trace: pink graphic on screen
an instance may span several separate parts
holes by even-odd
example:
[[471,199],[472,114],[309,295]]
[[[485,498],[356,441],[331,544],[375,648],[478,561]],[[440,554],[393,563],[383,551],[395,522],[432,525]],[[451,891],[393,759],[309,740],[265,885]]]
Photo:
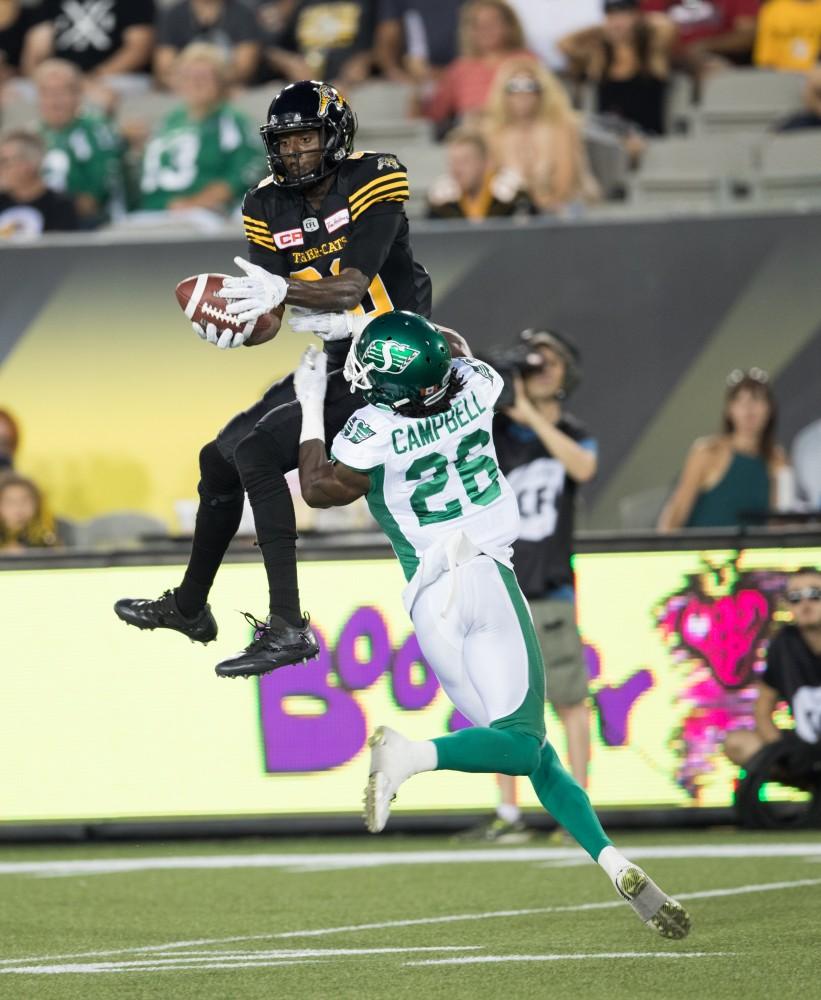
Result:
[[777,595],[783,588],[784,574],[778,571],[762,570],[739,575],[734,565],[718,570],[705,568],[705,573],[714,575],[716,583],[729,592],[717,597],[707,596],[699,576],[690,577],[681,589],[663,599],[656,614],[656,622],[670,649],[674,669],[682,681],[677,700],[686,710],[679,729],[673,734],[671,742],[678,758],[675,780],[696,802],[700,798],[706,778],[713,772],[728,732],[753,728],[753,708],[757,695],[752,683],[763,670],[771,621]]

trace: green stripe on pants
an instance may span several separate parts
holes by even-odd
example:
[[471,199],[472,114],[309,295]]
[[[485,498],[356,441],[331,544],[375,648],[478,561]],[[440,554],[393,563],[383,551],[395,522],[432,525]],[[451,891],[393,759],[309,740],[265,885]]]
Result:
[[526,602],[512,570],[498,562],[496,565],[516,615],[525,645],[528,663],[528,688],[524,701],[515,711],[506,717],[492,722],[491,727],[501,729],[515,729],[536,737],[541,744],[545,737],[544,708],[544,666],[538,640]]

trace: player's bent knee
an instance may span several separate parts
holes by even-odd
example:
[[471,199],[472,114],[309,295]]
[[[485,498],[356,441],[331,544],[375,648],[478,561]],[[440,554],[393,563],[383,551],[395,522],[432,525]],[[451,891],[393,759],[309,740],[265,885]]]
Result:
[[754,733],[747,731],[736,731],[728,734],[723,747],[725,755],[736,765],[743,766],[760,748],[761,742]]
[[272,436],[263,432],[253,430],[238,442],[233,453],[234,461],[243,478],[247,477],[248,473],[275,469],[281,471],[279,455]]
[[505,762],[506,766],[500,769],[501,773],[520,776],[529,776],[538,768],[540,761],[541,746],[539,741],[536,737],[529,734],[514,731],[506,730],[506,734],[510,737],[511,745]]
[[198,490],[202,502],[212,507],[223,506],[232,506],[243,503],[243,490],[237,470],[224,458],[215,442],[211,441],[202,448],[199,455],[200,479]]

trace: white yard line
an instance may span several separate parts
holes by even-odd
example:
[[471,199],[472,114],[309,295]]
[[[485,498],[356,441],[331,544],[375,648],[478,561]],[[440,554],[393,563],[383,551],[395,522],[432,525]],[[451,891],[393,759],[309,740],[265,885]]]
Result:
[[[154,963],[161,961],[163,954],[189,948],[226,945],[251,942],[320,937],[331,935],[416,926],[425,926],[464,922],[610,909],[626,906],[620,898],[606,901],[548,907],[457,914],[369,923],[209,939],[198,939],[132,948],[16,958],[0,959],[0,975],[8,970],[2,966],[14,966],[92,958],[104,958],[125,955],[148,955]],[[821,878],[746,885],[720,889],[704,890],[677,894],[677,899],[704,899],[792,889],[821,885]]]
[[731,956],[735,954],[731,952],[608,952],[602,953],[551,954],[535,955],[497,955],[467,956],[455,958],[421,960],[402,963],[406,966],[428,966],[459,965],[516,962],[530,962],[591,960],[602,959],[642,959],[646,958],[677,959],[723,957]]
[[[153,871],[163,871],[268,868],[296,872],[312,872],[420,864],[525,863],[576,861],[592,862],[580,848],[512,848],[497,847],[467,850],[403,851],[370,851],[343,853],[291,854],[283,853],[183,856],[156,856],[125,858],[6,862],[0,864],[0,875],[30,875],[42,877],[69,877]],[[638,846],[625,849],[633,859],[675,860],[753,858],[821,858],[821,842],[811,843],[780,842],[763,844],[711,844],[690,846]]]
[[460,952],[477,950],[482,946],[420,946],[416,947],[393,947],[333,949],[287,949],[229,954],[219,953],[200,953],[196,956],[152,958],[115,962],[76,963],[53,965],[16,965],[0,969],[0,974],[43,974],[141,972],[148,971],[194,971],[211,968],[240,968],[263,965],[294,964],[305,960],[312,961],[328,958],[336,958],[425,953]]

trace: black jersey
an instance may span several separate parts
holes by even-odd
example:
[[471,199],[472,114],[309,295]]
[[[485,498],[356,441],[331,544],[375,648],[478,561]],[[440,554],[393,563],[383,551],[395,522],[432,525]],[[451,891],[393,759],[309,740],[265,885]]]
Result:
[[808,646],[799,629],[793,625],[787,625],[772,639],[767,654],[766,670],[760,679],[789,703],[799,737],[807,743],[821,743],[821,657]]
[[[514,567],[519,584],[528,599],[538,599],[559,588],[573,585],[572,557],[576,493],[578,484],[567,474],[564,466],[545,447],[535,432],[512,421],[502,414],[497,414],[494,423],[494,441],[501,470],[516,494],[520,516],[520,534],[514,545]],[[556,427],[581,445],[595,450],[595,442],[581,422],[570,413],[562,413]]]
[[[347,268],[357,268],[372,281],[357,310],[374,316],[397,308],[430,316],[432,287],[427,272],[413,257],[409,239],[409,228],[403,205],[410,195],[406,169],[394,155],[360,151],[346,158],[335,173],[332,183],[319,208],[313,209],[300,190],[276,187],[269,177],[245,195],[242,212],[251,261],[282,277],[315,280],[335,275]],[[330,363],[341,363],[348,351],[350,340],[327,343]]]

